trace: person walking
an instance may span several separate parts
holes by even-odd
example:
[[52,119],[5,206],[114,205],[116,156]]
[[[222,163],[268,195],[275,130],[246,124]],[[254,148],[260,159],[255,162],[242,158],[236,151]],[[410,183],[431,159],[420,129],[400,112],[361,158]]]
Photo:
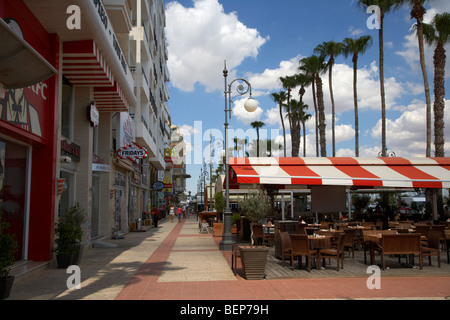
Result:
[[153,219],[153,223],[155,228],[158,228],[159,210],[155,207],[157,206],[154,206],[152,212]]
[[181,223],[182,211],[182,210],[181,206],[178,206],[177,213],[178,218],[179,222],[180,223]]
[[175,209],[173,205],[172,206],[171,204],[169,213],[172,224],[174,220],[175,210]]

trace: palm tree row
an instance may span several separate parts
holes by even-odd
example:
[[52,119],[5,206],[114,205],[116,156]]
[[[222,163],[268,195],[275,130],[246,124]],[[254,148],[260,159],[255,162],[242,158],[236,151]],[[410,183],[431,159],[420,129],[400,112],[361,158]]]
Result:
[[[341,44],[333,41],[324,42],[316,47],[312,56],[300,60],[299,74],[280,78],[284,91],[271,94],[280,109],[280,116],[283,128],[284,146],[284,156],[286,156],[286,129],[283,116],[283,108],[285,109],[289,123],[292,140],[292,157],[298,157],[301,138],[301,126],[303,126],[304,157],[306,153],[306,141],[305,122],[311,118],[306,112],[309,107],[302,102],[307,87],[311,86],[315,113],[316,147],[316,156],[327,157],[326,142],[326,125],[323,86],[321,75],[328,71],[328,76],[332,114],[332,155],[336,157],[335,136],[335,106],[333,88],[333,67],[337,56],[344,55],[347,59],[351,54],[353,66],[353,86],[355,125],[355,155],[359,158],[359,123],[357,77],[358,73],[358,59],[372,44],[372,38],[367,35],[358,38],[346,38]],[[386,133],[386,105],[384,79],[384,21],[385,15],[396,10],[404,4],[411,6],[411,18],[417,21],[415,28],[418,36],[420,61],[424,82],[424,88],[426,100],[426,127],[427,131],[426,156],[431,156],[431,100],[424,54],[424,40],[430,45],[436,45],[434,60],[434,89],[435,101],[434,105],[435,153],[436,158],[445,156],[444,145],[445,73],[446,56],[444,46],[450,42],[450,13],[445,13],[436,15],[431,25],[424,24],[423,19],[426,12],[424,3],[432,0],[359,0],[359,5],[366,7],[372,5],[376,5],[380,8],[379,17],[379,68],[382,130],[381,139],[382,149],[381,154],[384,158],[387,152]],[[299,94],[300,100],[298,101],[292,98],[292,90],[300,86]]]

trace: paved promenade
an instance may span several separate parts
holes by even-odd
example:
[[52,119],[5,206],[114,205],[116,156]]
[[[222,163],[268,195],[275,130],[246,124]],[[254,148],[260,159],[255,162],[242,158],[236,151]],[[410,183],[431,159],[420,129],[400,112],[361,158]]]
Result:
[[[66,271],[52,267],[40,270],[16,279],[9,300],[185,300],[189,301],[220,300],[299,300],[308,299],[312,300],[333,299],[345,300],[356,299],[395,299],[448,300],[450,296],[450,274],[441,274],[437,276],[422,276],[419,269],[415,277],[382,277],[381,290],[368,290],[366,283],[369,276],[314,278],[269,279],[258,281],[249,281],[234,275],[230,267],[231,253],[219,251],[218,246],[220,239],[208,234],[200,234],[196,219],[192,218],[177,222],[163,221],[158,228],[152,228],[146,232],[134,232],[126,235],[124,240],[105,240],[92,248],[86,248],[80,265],[81,275],[81,290],[68,290],[66,282],[70,275]],[[442,255],[442,264],[447,265],[446,257]]]

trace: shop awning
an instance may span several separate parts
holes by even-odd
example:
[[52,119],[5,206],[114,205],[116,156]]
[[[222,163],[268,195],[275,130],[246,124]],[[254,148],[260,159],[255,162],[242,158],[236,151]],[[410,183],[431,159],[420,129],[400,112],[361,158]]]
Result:
[[450,188],[450,158],[413,158],[409,159],[403,158],[230,158],[230,184],[270,184],[284,186],[302,185],[311,186],[319,185],[357,187],[365,188],[370,187],[377,188],[381,187],[394,188]]
[[114,83],[114,77],[99,49],[93,40],[88,40],[84,41],[65,42],[63,46],[63,74],[74,86],[112,86]]
[[63,46],[63,69],[64,75],[74,86],[90,86],[94,87],[94,99],[99,112],[129,112],[129,106],[122,89],[115,79],[113,74],[96,43],[92,40],[86,40],[84,41],[65,42]]
[[11,89],[24,88],[42,82],[59,72],[47,61],[17,33],[0,17],[0,83],[6,89]]
[[106,87],[94,87],[94,99],[96,103],[97,109],[101,112],[129,112],[129,106],[122,90],[119,85],[115,82],[114,86]]

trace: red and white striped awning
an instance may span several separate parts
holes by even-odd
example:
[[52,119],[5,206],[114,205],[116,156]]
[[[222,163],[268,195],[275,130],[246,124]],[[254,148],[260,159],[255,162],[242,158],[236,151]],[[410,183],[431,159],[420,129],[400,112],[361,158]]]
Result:
[[358,187],[420,188],[450,188],[450,158],[413,158],[409,159],[403,158],[230,158],[230,184],[270,184],[284,186],[304,185],[308,186],[315,185],[320,185]]
[[107,87],[94,87],[94,99],[96,103],[97,109],[101,112],[129,112],[129,106],[122,90],[116,81],[113,86]]
[[63,75],[75,86],[94,87],[94,97],[97,107],[100,112],[112,111],[125,112],[129,111],[129,106],[122,90],[115,79],[112,72],[98,47],[93,40],[86,40],[82,41],[66,42],[63,45]]

